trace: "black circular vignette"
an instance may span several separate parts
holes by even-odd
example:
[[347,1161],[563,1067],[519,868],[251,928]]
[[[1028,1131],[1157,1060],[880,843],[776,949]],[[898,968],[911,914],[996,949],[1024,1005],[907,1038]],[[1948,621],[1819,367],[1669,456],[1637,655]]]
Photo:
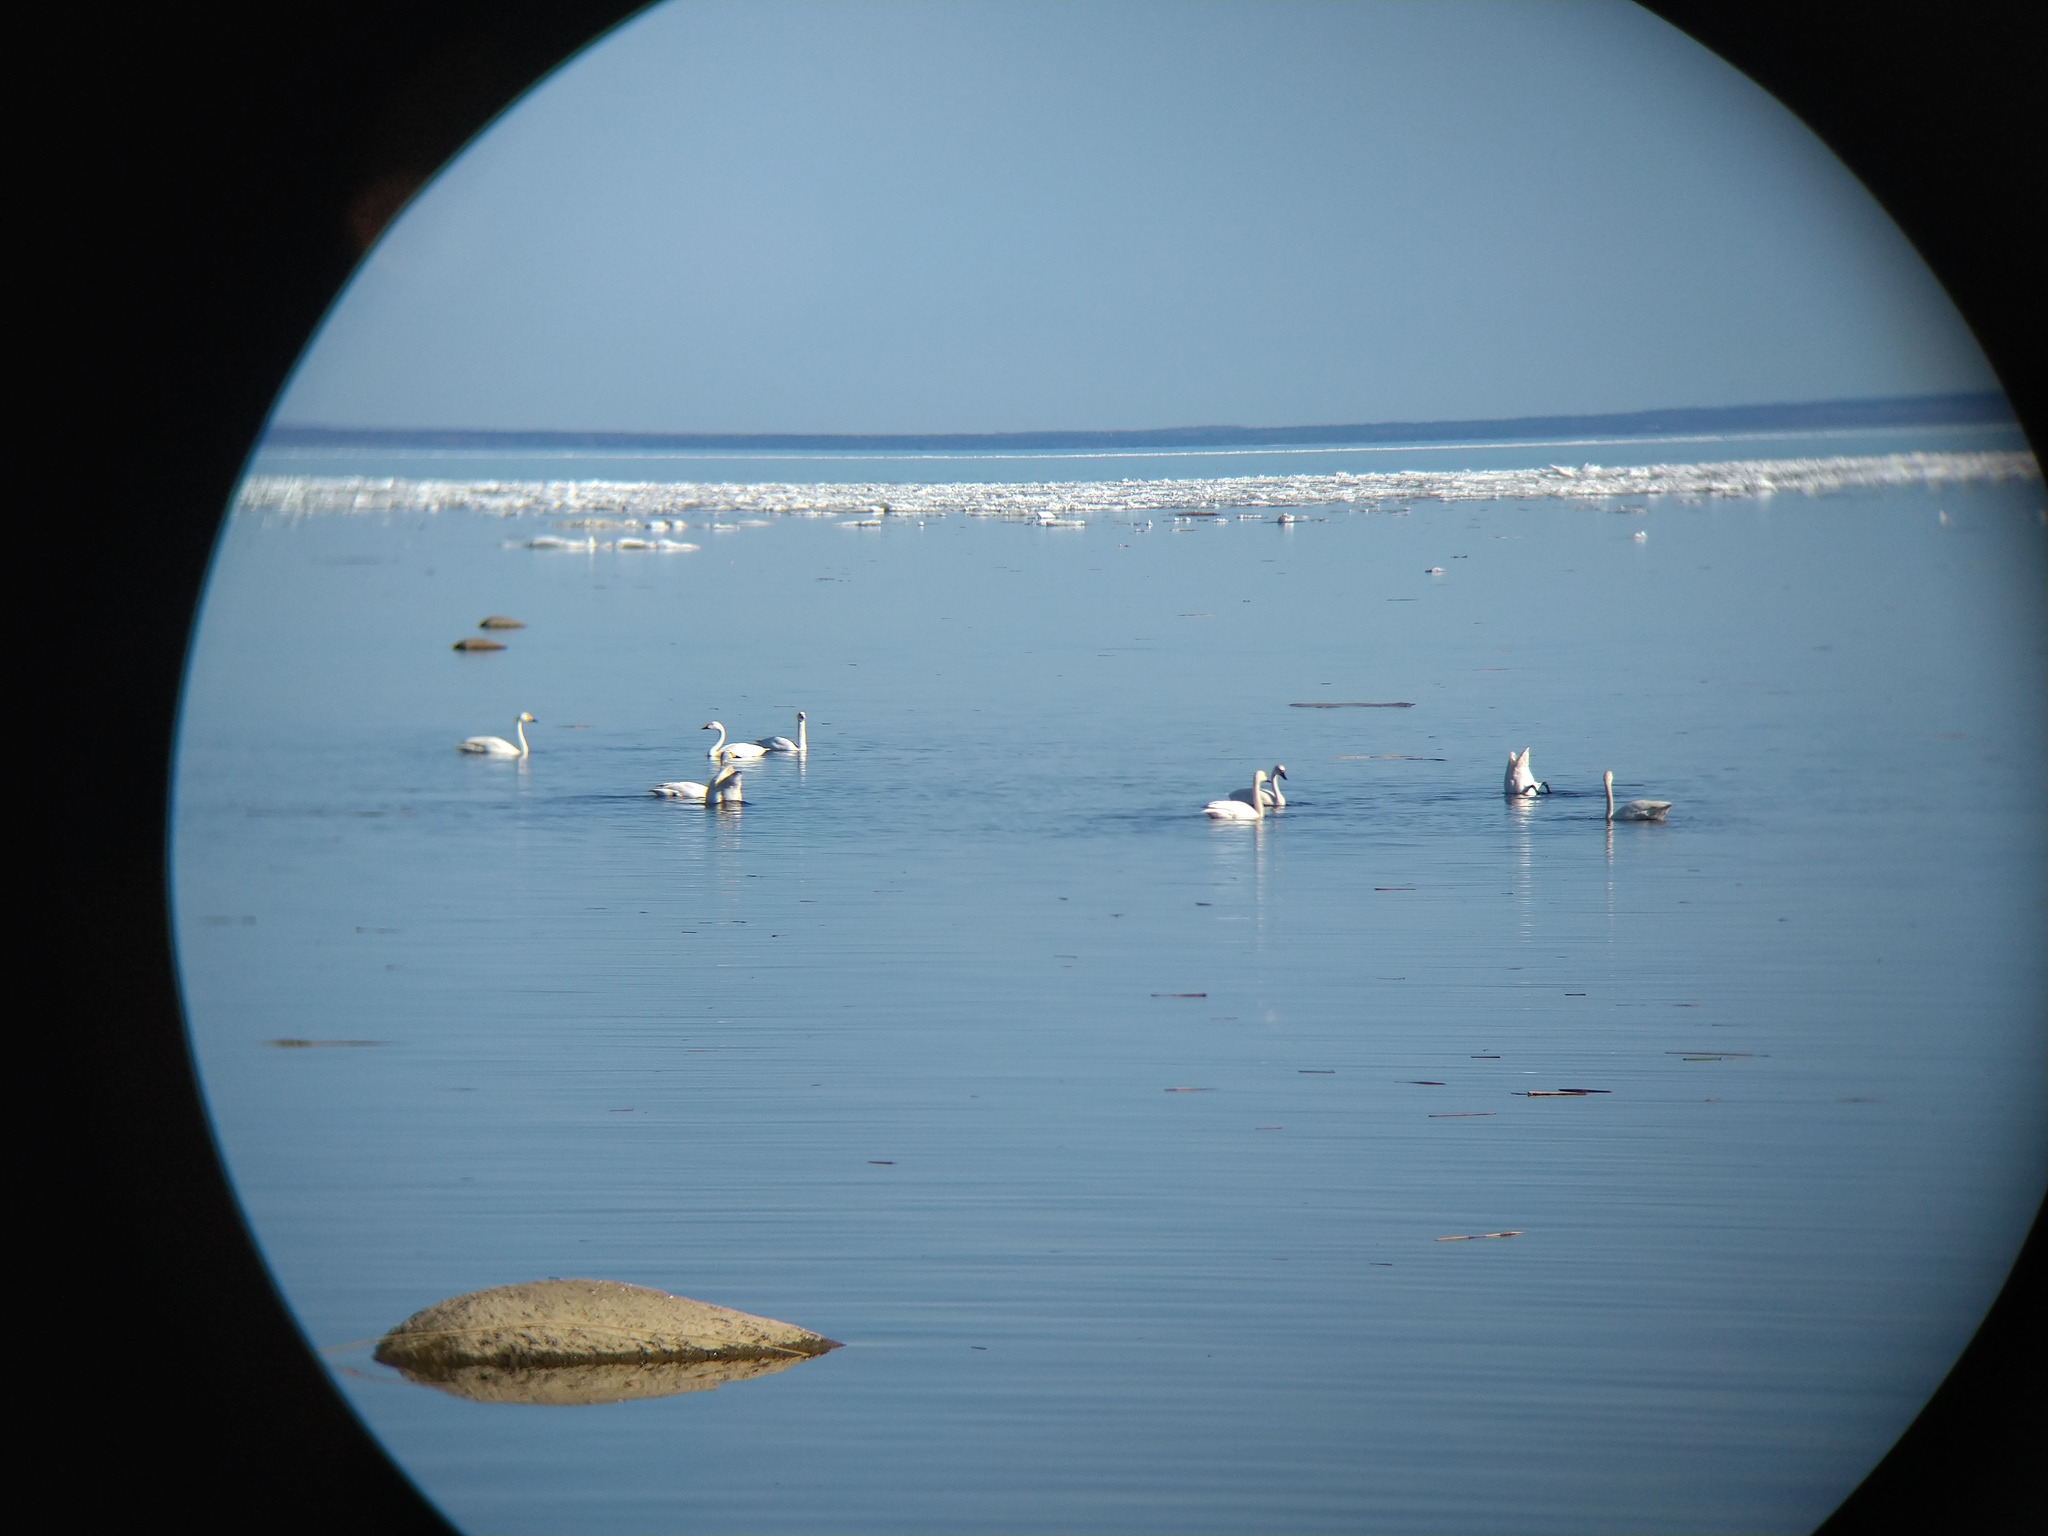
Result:
[[[103,1361],[65,1361],[66,1402],[43,1414],[48,1486],[61,1489],[67,1524],[136,1526],[183,1514],[218,1530],[445,1532],[448,1528],[375,1445],[310,1357],[266,1273],[221,1172],[186,1048],[164,897],[167,777],[186,642],[222,510],[279,388],[367,240],[408,191],[547,69],[639,7],[591,0],[324,0],[291,8],[102,8],[66,19],[66,35],[34,56],[49,63],[31,157],[54,186],[36,239],[26,318],[47,332],[31,415],[48,500],[80,518],[98,547],[76,577],[31,591],[23,634],[37,642],[31,672],[59,727],[25,767],[35,807],[63,792],[74,805],[49,856],[59,880],[63,1038],[80,1042],[47,1083],[86,1086],[86,1127],[43,1147],[87,1141],[79,1187],[35,1191],[51,1211],[51,1241],[94,1304],[157,1323],[151,1386]],[[2039,442],[2041,327],[2030,222],[2043,192],[2035,101],[2042,64],[2039,24],[2023,10],[1827,4],[1782,8],[1660,3],[1651,6],[1782,98],[1849,163],[1905,229],[1973,325],[2033,441]],[[2039,1505],[2040,1397],[2019,1390],[2038,1354],[2039,1242],[2032,1238],[1986,1324],[1912,1430],[1824,1527],[1827,1536],[1931,1530],[2014,1530]],[[24,1096],[58,1107],[40,1079]]]

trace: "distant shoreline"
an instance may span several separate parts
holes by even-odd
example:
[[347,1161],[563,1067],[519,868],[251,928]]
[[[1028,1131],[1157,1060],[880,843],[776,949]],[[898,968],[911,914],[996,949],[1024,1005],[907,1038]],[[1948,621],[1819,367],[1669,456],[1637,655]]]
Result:
[[369,447],[442,449],[741,450],[900,452],[1146,448],[1246,448],[1377,443],[1410,445],[1455,444],[1487,439],[1538,440],[1563,436],[1651,437],[1672,434],[1743,434],[1897,426],[2018,424],[2004,394],[1994,391],[1714,407],[1677,407],[1634,412],[1477,420],[1265,427],[1221,425],[1153,429],[984,433],[872,434],[796,433],[671,433],[545,430],[377,428],[284,423],[272,424],[260,443],[261,448]]

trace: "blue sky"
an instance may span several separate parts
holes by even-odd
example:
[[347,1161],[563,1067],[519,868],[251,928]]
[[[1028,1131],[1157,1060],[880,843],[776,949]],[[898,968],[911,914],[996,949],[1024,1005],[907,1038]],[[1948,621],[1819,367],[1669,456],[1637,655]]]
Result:
[[280,402],[279,421],[338,425],[726,432],[948,432],[1437,420],[1995,388],[1975,343],[1905,239],[1826,148],[1754,84],[1645,11],[1617,0],[1554,3],[784,4],[673,0],[636,18],[545,80],[458,157],[396,221],[339,298]]

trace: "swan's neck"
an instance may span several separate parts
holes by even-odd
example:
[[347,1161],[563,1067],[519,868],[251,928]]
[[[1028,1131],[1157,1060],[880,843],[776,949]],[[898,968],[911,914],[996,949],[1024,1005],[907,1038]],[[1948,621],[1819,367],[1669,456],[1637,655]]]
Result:
[[519,755],[523,758],[529,755],[530,750],[524,732],[524,720],[515,721],[520,750]]
[[799,756],[807,754],[807,721],[800,716],[797,723],[799,732],[797,740],[797,748]]
[[1612,782],[1612,775],[1609,771],[1603,778],[1606,800],[1606,819],[1611,823],[1615,814],[1615,806]]
[[722,751],[726,743],[726,731],[722,724],[717,724],[718,736],[711,753],[715,757]]
[[1267,777],[1263,770],[1255,771],[1252,786],[1252,807],[1256,815],[1262,818],[1264,813],[1264,807],[1262,803],[1262,791]]

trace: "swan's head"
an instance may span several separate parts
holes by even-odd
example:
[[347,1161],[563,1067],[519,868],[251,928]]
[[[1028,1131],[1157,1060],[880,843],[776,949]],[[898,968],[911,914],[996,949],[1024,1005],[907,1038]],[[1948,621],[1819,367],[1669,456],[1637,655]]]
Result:
[[796,718],[800,723],[807,721],[807,716],[804,711],[800,710],[796,712]]
[[1276,765],[1270,777],[1276,780],[1283,779],[1289,777],[1284,765]]
[[701,730],[717,730],[722,731],[725,729],[721,722],[713,721],[707,723],[700,727]]
[[536,717],[529,712],[522,712],[518,718],[521,723],[537,723]]
[[1603,774],[1603,784],[1605,789],[1611,794],[1613,785],[1613,775],[1611,771],[1605,771]]

